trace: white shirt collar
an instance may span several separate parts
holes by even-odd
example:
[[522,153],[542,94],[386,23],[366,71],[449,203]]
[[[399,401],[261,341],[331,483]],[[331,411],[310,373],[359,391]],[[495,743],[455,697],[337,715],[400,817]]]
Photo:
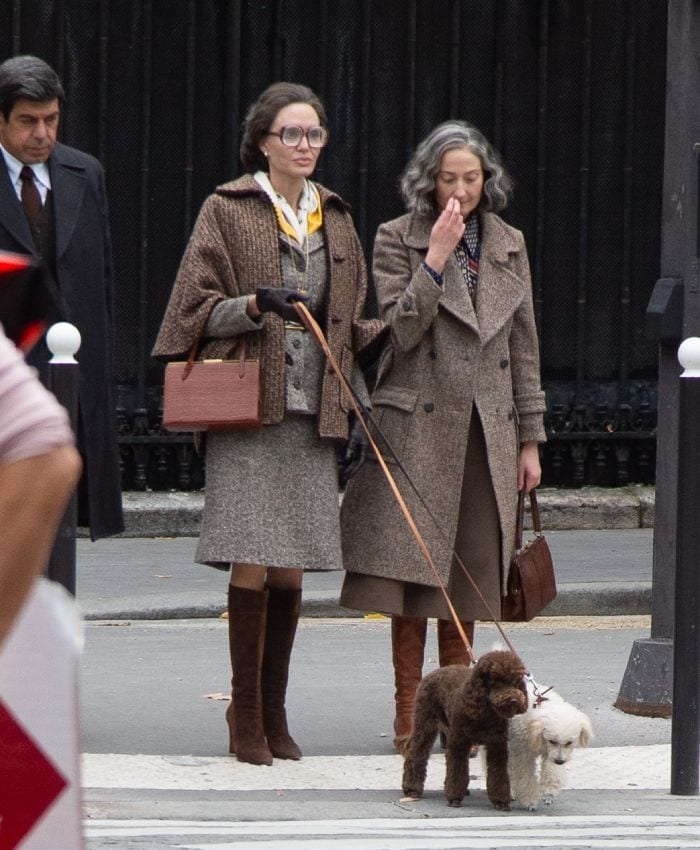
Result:
[[[25,164],[23,163],[10,153],[0,144],[0,151],[3,155],[11,182],[19,199],[21,196],[21,184],[20,173]],[[47,193],[51,188],[51,182],[48,164],[44,163],[35,163],[30,165],[34,172],[35,178],[43,203],[45,202]]]

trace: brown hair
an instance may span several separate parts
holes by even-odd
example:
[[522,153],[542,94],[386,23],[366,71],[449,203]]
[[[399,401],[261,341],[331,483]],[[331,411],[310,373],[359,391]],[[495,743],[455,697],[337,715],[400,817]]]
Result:
[[260,143],[271,127],[275,118],[281,109],[293,103],[304,103],[310,105],[316,112],[319,118],[320,126],[326,127],[327,121],[324,107],[317,95],[307,85],[285,82],[278,82],[269,86],[249,108],[244,123],[244,133],[240,148],[240,158],[245,169],[250,172],[267,169],[266,160],[260,149]]

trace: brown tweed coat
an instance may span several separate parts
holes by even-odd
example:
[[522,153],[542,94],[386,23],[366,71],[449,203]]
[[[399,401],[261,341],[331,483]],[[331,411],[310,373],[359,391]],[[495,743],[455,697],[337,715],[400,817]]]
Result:
[[[504,582],[513,548],[519,443],[532,440],[544,441],[544,395],[540,384],[538,343],[533,313],[530,275],[523,235],[492,213],[483,213],[482,241],[475,311],[454,254],[445,266],[443,287],[438,286],[422,266],[433,221],[410,213],[379,227],[374,250],[374,279],[382,318],[390,325],[390,340],[380,360],[377,382],[372,398],[374,417],[445,533],[448,541],[440,536],[395,463],[389,466],[428,546],[443,583],[449,577],[462,488],[470,485],[462,477],[472,407],[476,407],[483,425],[490,471],[500,518]],[[435,582],[376,462],[367,462],[349,484],[342,507],[343,554],[346,570],[435,586]]]
[[[183,258],[153,351],[154,356],[166,359],[182,359],[202,333],[213,307],[223,299],[252,294],[258,286],[282,286],[278,228],[272,204],[260,186],[249,174],[219,187],[205,200]],[[371,342],[383,325],[377,320],[360,320],[366,293],[366,269],[361,247],[347,205],[338,195],[317,184],[323,207],[323,228],[327,257],[328,279],[325,332],[330,347],[346,379],[350,380],[355,353]],[[264,379],[263,422],[267,425],[282,422],[285,410],[286,380],[284,322],[273,314],[267,316],[262,329],[246,335],[249,354],[260,357]],[[319,414],[319,432],[322,437],[346,438],[348,404],[342,395],[339,379],[327,368],[323,381]],[[205,339],[200,356],[218,358],[231,356],[237,339]]]

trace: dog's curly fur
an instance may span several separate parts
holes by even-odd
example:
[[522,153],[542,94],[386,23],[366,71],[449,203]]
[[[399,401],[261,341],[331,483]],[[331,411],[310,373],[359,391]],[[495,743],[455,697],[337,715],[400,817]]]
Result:
[[572,757],[574,749],[588,746],[593,734],[589,718],[551,689],[544,693],[544,699],[538,704],[532,684],[528,681],[529,708],[525,713],[511,719],[509,723],[509,772],[513,796],[516,801],[530,810],[536,810],[539,803],[551,805],[563,786],[565,775],[565,764]]
[[524,681],[525,669],[519,658],[511,652],[493,651],[483,655],[474,666],[452,665],[434,670],[423,678],[416,693],[413,733],[404,752],[405,759],[402,784],[404,795],[414,797],[422,796],[430,753],[438,733],[442,731],[446,737],[446,772],[444,789],[448,806],[460,806],[464,796],[468,795],[469,774],[468,761],[470,748],[475,744],[487,745],[487,795],[497,810],[509,810],[511,797],[507,766],[508,758],[508,720],[527,709],[527,696]]

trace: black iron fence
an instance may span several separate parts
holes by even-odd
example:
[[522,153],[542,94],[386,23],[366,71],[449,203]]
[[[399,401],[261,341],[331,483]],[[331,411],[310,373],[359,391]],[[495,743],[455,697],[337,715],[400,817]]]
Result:
[[316,176],[353,204],[357,227],[368,255],[378,223],[402,213],[396,181],[414,145],[436,122],[460,116],[478,125],[500,150],[517,186],[506,218],[524,231],[530,254],[548,408],[545,481],[561,484],[651,482],[655,473],[656,349],[643,332],[645,308],[658,273],[663,149],[667,0],[198,0],[6,0],[0,6],[0,56],[29,51],[47,59],[61,73],[67,93],[62,140],[96,154],[106,167],[116,267],[116,377],[119,387],[119,421],[125,489],[201,487],[204,472],[188,436],[164,434],[160,426],[162,369],[149,356],[181,255],[201,202],[215,185],[239,173],[238,148],[241,121],[249,104],[269,82],[284,78],[309,83],[326,101],[331,137]]

